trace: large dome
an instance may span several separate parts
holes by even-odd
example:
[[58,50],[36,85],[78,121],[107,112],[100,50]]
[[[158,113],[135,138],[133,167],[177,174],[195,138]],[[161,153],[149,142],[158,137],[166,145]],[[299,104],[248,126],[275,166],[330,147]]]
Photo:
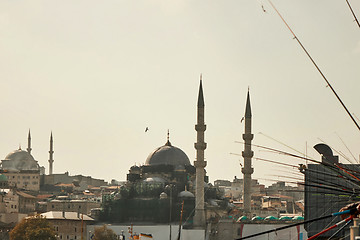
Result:
[[160,147],[156,149],[151,153],[149,155],[146,160],[145,165],[172,165],[176,166],[181,165],[191,165],[189,159],[185,153],[180,149],[176,147],[171,145],[171,144],[168,140],[165,145]]
[[26,151],[19,149],[8,154],[2,162],[1,165],[3,170],[38,170],[39,166],[36,161],[31,154]]

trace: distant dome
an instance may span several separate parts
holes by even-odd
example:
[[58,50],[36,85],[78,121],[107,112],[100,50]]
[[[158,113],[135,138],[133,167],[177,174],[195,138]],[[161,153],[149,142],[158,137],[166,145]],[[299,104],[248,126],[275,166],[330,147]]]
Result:
[[263,218],[259,216],[255,216],[250,220],[252,221],[256,221],[263,220]]
[[186,190],[181,192],[178,194],[179,199],[180,198],[195,198],[194,194]]
[[266,216],[264,220],[277,220],[279,219],[273,216],[267,216],[267,218]]
[[163,183],[167,182],[162,178],[158,177],[148,177],[150,178],[146,178],[146,179],[142,181],[149,183]]
[[300,216],[296,216],[291,219],[293,220],[304,220],[304,217]]
[[39,166],[31,154],[26,151],[19,149],[8,154],[2,162],[1,165],[2,165],[2,169],[7,170],[39,170]]
[[292,218],[287,216],[283,216],[278,219],[280,220],[291,220]]
[[164,199],[168,198],[168,195],[164,192],[163,191],[160,195],[160,199]]
[[145,165],[172,165],[176,166],[181,165],[191,165],[189,159],[185,153],[180,149],[176,147],[171,145],[171,144],[168,140],[165,145],[160,147],[156,149],[151,153],[149,155],[146,160]]
[[246,216],[242,216],[238,218],[237,221],[237,222],[249,220],[248,219]]

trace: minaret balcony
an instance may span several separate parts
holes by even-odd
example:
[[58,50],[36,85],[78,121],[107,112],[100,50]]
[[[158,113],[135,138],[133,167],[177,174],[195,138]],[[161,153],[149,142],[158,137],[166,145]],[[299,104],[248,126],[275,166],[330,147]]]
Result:
[[242,156],[245,158],[252,158],[254,154],[254,152],[250,150],[251,151],[244,150],[246,151],[242,151]]
[[194,144],[195,149],[198,150],[205,150],[207,146],[208,145],[204,142],[198,142]]
[[243,140],[253,140],[254,135],[250,133],[247,133],[243,134]]
[[197,124],[196,123],[195,128],[196,131],[200,131],[204,132],[206,129],[206,125],[204,124]]
[[253,174],[254,170],[254,169],[250,167],[251,168],[247,168],[246,167],[242,168],[242,173],[245,174]]

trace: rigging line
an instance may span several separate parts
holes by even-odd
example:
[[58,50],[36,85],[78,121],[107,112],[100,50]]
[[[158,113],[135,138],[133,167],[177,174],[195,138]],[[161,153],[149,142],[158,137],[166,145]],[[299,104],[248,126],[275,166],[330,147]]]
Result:
[[[282,154],[298,158],[305,160],[309,160],[309,161],[321,164],[323,164],[322,162],[309,158],[304,157],[294,154],[279,150],[272,148],[259,145],[253,144],[237,141],[235,141],[235,143],[239,143],[256,147],[264,149],[273,151],[273,152]],[[332,166],[329,164],[328,164],[328,165]]]
[[345,172],[349,175],[356,179],[356,180],[360,181],[360,179],[355,176],[344,169],[343,167],[339,166],[339,164],[335,164],[335,166],[339,168]]
[[[337,187],[341,189],[354,192],[356,191],[358,193],[360,192],[359,189],[355,189],[348,186],[342,185],[344,184],[335,183],[330,180],[326,180],[317,178],[312,178],[307,180],[307,182],[311,183],[315,183],[320,185],[323,186],[330,186]],[[332,180],[334,180],[333,178]]]
[[306,155],[305,154],[290,146],[276,139],[271,137],[272,136],[269,136],[261,132],[259,132],[259,134],[264,136],[278,143],[282,144],[282,145],[287,147],[292,150],[302,155]]
[[322,179],[323,178],[318,178],[321,176],[317,176],[320,174],[324,175],[322,177],[325,178],[325,176],[329,176],[333,178],[340,178],[344,180],[345,181],[349,180],[347,181],[353,182],[352,184],[356,186],[357,189],[359,189],[358,181],[356,181],[352,179],[347,179],[345,176],[341,175],[335,175],[328,173],[314,170],[310,169],[305,170],[307,171],[311,171],[308,174],[308,175],[307,179],[314,178]]
[[306,240],[312,240],[316,238],[324,233],[325,233],[335,228],[336,227],[337,227],[341,224],[345,223],[353,219],[354,217],[355,216],[351,216],[347,218],[343,220],[342,220],[330,227],[322,231],[317,234],[316,234]]
[[273,174],[269,175],[268,176],[283,178],[295,180],[303,181],[303,179],[301,178],[292,177],[288,176],[281,176]]
[[352,156],[354,159],[357,164],[358,162],[358,161],[348,147],[343,140],[337,133],[336,131],[335,133],[342,142],[346,148]]
[[[309,160],[309,161],[317,163],[322,165],[339,174],[340,174],[345,177],[345,174],[341,174],[341,173],[338,169],[338,168],[333,165],[326,162],[323,162],[301,156],[298,156],[298,155],[286,152],[272,148],[267,147],[254,144],[244,143],[245,145],[249,145],[265,149],[274,151],[275,152],[280,153],[285,155],[294,157],[299,158],[305,160]],[[244,142],[234,141],[237,143],[242,143]],[[349,177],[348,179],[347,177],[347,181],[350,181]],[[352,184],[354,184],[353,182]]]
[[260,158],[254,157],[253,159],[257,160],[262,161],[268,162],[281,165],[295,168],[299,168],[299,166],[289,164],[283,163],[277,161],[271,160]]
[[320,69],[316,63],[308,52],[297,37],[285,20],[279,12],[271,1],[272,0],[268,0],[268,1],[287,27],[290,31],[296,40],[309,58],[320,74],[325,81],[336,97],[348,114],[360,132],[360,127],[354,118],[345,105],[336,92],[330,83]]
[[349,0],[346,0],[347,4],[349,7],[354,18],[354,22],[355,20],[356,22],[360,29],[360,24],[351,6],[349,2],[347,1]]
[[346,223],[340,228],[332,235],[330,237],[328,240],[334,239],[332,238],[334,237],[340,232],[344,229],[346,228],[344,227],[347,227],[353,220],[352,219]]
[[338,192],[343,193],[353,194],[355,192],[351,191],[342,189],[340,189],[333,187],[329,187],[322,185],[310,184],[306,183],[308,184],[297,183],[300,185],[303,185],[304,186],[317,188],[329,190]]
[[309,179],[307,179],[307,182],[318,183],[316,184],[327,186],[335,186],[345,190],[349,190],[353,191],[353,189],[340,183],[336,183],[335,184],[334,179],[325,179],[317,177],[309,177]]

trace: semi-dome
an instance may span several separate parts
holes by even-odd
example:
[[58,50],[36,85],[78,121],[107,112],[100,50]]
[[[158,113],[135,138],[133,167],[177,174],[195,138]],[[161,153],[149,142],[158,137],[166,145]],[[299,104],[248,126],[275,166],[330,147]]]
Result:
[[33,157],[31,154],[26,151],[19,149],[8,154],[2,162],[1,165],[2,165],[2,169],[7,170],[38,170],[39,166],[37,162]]
[[170,141],[168,140],[166,144],[156,149],[151,153],[149,155],[146,160],[145,165],[172,165],[176,166],[181,165],[191,165],[189,159],[185,153],[180,149],[176,147],[171,145]]

